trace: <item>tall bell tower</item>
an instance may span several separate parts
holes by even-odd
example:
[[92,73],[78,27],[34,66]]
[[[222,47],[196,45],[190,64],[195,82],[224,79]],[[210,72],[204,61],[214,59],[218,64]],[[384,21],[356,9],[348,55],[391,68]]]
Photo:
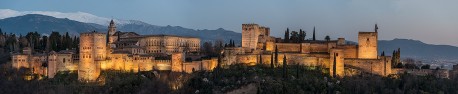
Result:
[[116,28],[115,24],[113,20],[112,19],[108,27],[107,37],[108,39],[108,43],[113,43],[114,41],[113,37],[111,36],[114,35],[116,32]]

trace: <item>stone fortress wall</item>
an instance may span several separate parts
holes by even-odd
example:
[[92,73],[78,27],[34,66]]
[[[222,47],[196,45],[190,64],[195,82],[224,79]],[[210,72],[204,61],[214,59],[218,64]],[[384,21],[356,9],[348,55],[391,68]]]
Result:
[[[260,37],[265,35],[260,34],[261,30],[256,28],[263,27],[256,24],[242,24],[242,47],[236,48],[225,48],[225,57],[223,57],[223,65],[228,65],[236,63],[241,63],[251,65],[261,64],[261,57],[262,59],[262,64],[270,64],[271,59],[277,47],[278,53],[278,60],[276,64],[277,66],[283,64],[283,55],[286,56],[288,64],[298,64],[310,66],[321,66],[325,68],[329,68],[331,76],[335,73],[336,76],[346,76],[345,68],[349,67],[350,68],[357,69],[361,71],[383,76],[387,76],[388,74],[392,74],[391,69],[391,58],[388,56],[378,56],[377,49],[377,32],[359,32],[358,37],[359,45],[346,44],[344,37],[336,40],[305,40],[305,42],[299,43],[287,43],[271,41],[259,42],[257,41],[262,41]],[[265,49],[258,47],[254,49],[253,45],[263,45]],[[244,50],[234,50],[236,49],[246,49]],[[270,37],[271,40],[276,38]]]
[[[46,55],[17,54],[13,55],[13,67],[18,68],[23,67],[36,69],[34,72],[49,76],[51,79],[58,71],[78,71],[78,78],[83,81],[96,81],[102,70],[119,70],[129,72],[149,71],[154,70],[180,72],[185,72],[190,73],[197,70],[213,70],[218,65],[218,58],[203,58],[197,61],[186,61],[186,53],[198,53],[200,50],[200,39],[191,37],[187,37],[167,35],[141,35],[131,32],[117,32],[113,22],[111,22],[108,33],[89,32],[81,33],[80,40],[80,51],[79,55],[74,53],[65,53],[59,52]],[[331,75],[340,77],[349,75],[345,70],[351,68],[378,75],[385,76],[394,73],[391,68],[391,58],[388,56],[377,56],[377,32],[360,32],[358,36],[359,45],[346,44],[344,38],[339,38],[336,40],[307,40],[301,43],[283,43],[281,39],[270,36],[270,29],[256,24],[242,24],[242,47],[225,47],[221,59],[221,66],[224,67],[229,65],[241,63],[251,65],[263,64],[264,65],[270,65],[276,49],[278,52],[278,61],[273,62],[276,67],[283,65],[283,56],[286,56],[286,60],[288,65],[296,64],[308,66],[320,66],[329,69]],[[48,67],[41,66],[44,62],[48,62]]]

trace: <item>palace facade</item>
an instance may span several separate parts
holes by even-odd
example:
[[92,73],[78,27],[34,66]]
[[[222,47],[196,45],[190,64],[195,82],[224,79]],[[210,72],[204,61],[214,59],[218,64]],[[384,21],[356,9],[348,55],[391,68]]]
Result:
[[118,70],[128,72],[133,72],[157,70],[163,71],[186,72],[191,73],[189,72],[200,70],[211,70],[216,66],[217,58],[208,58],[191,61],[185,61],[187,55],[199,55],[200,49],[200,38],[182,36],[168,35],[142,35],[132,32],[124,32],[116,31],[115,23],[111,20],[107,33],[98,32],[94,31],[90,32],[85,32],[80,34],[79,54],[72,50],[66,50],[58,52],[54,52],[39,54],[34,54],[27,46],[22,53],[16,53],[12,55],[12,66],[15,68],[28,68],[33,70],[33,74],[36,74],[53,78],[59,71],[65,71],[78,72],[78,80],[88,82],[97,81],[102,70]]

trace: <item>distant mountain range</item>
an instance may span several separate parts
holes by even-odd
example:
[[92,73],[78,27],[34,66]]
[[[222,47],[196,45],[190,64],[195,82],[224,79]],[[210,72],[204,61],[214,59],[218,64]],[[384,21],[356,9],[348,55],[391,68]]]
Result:
[[[50,16],[38,14],[28,14],[20,16],[12,17],[0,19],[0,28],[5,32],[13,32],[17,34],[25,34],[29,32],[37,31],[38,33],[46,35],[51,33],[53,31],[64,32],[68,32],[73,35],[77,35],[82,32],[94,31],[105,32],[107,31],[107,26],[105,25],[93,23],[86,23],[68,19],[66,18],[57,18]],[[121,24],[117,25],[117,30],[127,32],[136,32],[140,34],[161,34],[172,35],[189,36],[201,38],[202,42],[217,40],[223,40],[227,42],[231,39],[238,41],[240,41],[241,37],[240,33],[235,32],[227,30],[221,28],[214,30],[198,30],[190,29],[178,26],[159,26],[153,25],[139,21],[133,20],[126,20]]]
[[458,47],[454,46],[446,45],[439,45],[427,44],[417,40],[407,39],[396,39],[392,40],[380,40],[378,43],[378,50],[380,54],[384,50],[386,55],[391,55],[393,52],[393,50],[400,48],[401,53],[401,57],[407,57],[420,59],[439,60],[454,60],[454,61],[458,60]]
[[[56,17],[38,14],[27,14],[18,16],[0,19],[0,27],[3,32],[13,33],[20,34],[25,34],[28,32],[36,31],[41,34],[49,34],[53,31],[64,32],[69,32],[70,34],[77,35],[81,32],[93,31],[94,30],[102,32],[107,32],[107,26],[103,24],[91,23],[87,23],[73,20],[65,18],[56,18]],[[117,30],[122,31],[136,32],[140,34],[165,34],[172,35],[189,36],[201,38],[202,42],[218,40],[223,40],[227,42],[231,39],[241,42],[241,33],[231,31],[220,28],[215,30],[198,30],[190,29],[178,26],[158,26],[149,24],[144,22],[133,20],[118,20],[123,22],[117,26]],[[420,41],[407,39],[396,39],[392,40],[379,40],[379,54],[384,50],[386,55],[391,55],[393,51],[398,48],[401,48],[401,57],[407,57],[437,60],[439,59],[444,60],[458,60],[458,47],[446,45],[438,45],[426,44]]]

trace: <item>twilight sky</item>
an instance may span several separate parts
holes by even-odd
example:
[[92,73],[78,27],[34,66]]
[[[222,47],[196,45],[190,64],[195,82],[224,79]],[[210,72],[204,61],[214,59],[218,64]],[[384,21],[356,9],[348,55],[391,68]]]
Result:
[[344,37],[348,40],[356,41],[358,31],[372,31],[375,23],[379,24],[379,40],[390,40],[396,38],[403,38],[419,40],[432,44],[444,44],[458,46],[458,0],[70,0],[2,0],[0,3],[0,9],[10,9],[20,11],[47,11],[70,12],[84,12],[107,18],[127,19],[140,20],[155,25],[163,25],[181,26],[194,29],[212,29],[223,28],[237,32],[241,32],[241,23],[256,23],[265,26],[270,27],[273,35],[278,37],[283,36],[283,31],[288,27],[292,30],[305,29],[310,36],[314,25],[316,26],[318,38],[324,38],[325,35],[330,35],[332,39],[339,37]]

